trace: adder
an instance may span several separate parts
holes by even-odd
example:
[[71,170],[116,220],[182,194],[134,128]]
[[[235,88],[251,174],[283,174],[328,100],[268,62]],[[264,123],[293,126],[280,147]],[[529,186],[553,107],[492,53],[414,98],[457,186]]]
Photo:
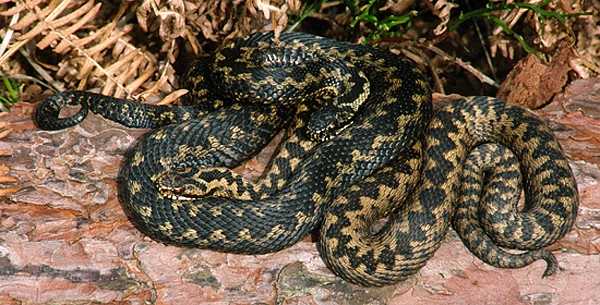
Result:
[[[391,285],[417,272],[439,247],[451,223],[470,251],[488,264],[508,268],[522,267],[540,258],[547,262],[546,277],[558,268],[554,254],[542,248],[555,242],[569,231],[577,214],[578,196],[573,174],[557,140],[545,124],[529,112],[495,98],[477,97],[456,100],[432,115],[430,90],[422,73],[406,58],[381,50],[301,33],[285,33],[276,39],[272,33],[258,33],[232,42],[215,54],[204,56],[193,63],[181,82],[190,91],[182,106],[154,106],[83,92],[63,92],[46,99],[36,111],[36,120],[41,129],[62,129],[82,122],[89,110],[130,127],[155,129],[140,140],[125,163],[121,173],[123,206],[137,229],[160,242],[187,247],[197,247],[227,252],[254,254],[273,252],[291,246],[318,227],[320,237],[317,246],[328,268],[347,281],[364,286]],[[258,152],[281,129],[287,134],[260,181],[249,181],[230,170]],[[58,118],[62,107],[77,104],[83,108],[74,117]],[[519,182],[524,181],[525,207],[518,210]],[[382,218],[387,220],[381,229],[374,231],[371,223]],[[519,254],[505,251],[502,247],[525,250]]]

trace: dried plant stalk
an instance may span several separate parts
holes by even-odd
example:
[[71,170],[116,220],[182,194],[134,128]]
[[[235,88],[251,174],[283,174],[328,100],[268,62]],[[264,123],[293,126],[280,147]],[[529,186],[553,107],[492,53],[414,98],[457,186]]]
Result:
[[[299,0],[264,0],[256,1],[234,0],[145,0],[140,2],[126,1],[114,3],[114,7],[96,0],[0,0],[0,7],[11,7],[0,12],[0,16],[16,16],[17,21],[10,26],[10,44],[0,56],[0,65],[4,65],[19,50],[33,42],[38,49],[52,50],[57,56],[59,62],[39,62],[41,66],[54,72],[57,79],[65,83],[64,87],[85,90],[89,87],[102,87],[101,93],[121,97],[132,96],[135,91],[137,97],[147,97],[158,92],[163,96],[172,90],[172,85],[178,83],[171,65],[178,56],[180,42],[189,41],[196,55],[202,53],[203,46],[215,42],[220,42],[246,35],[259,29],[271,22],[271,28],[279,32],[285,27],[285,23],[278,24],[273,16],[283,14],[291,8],[297,10],[300,4]],[[148,33],[149,38],[133,36],[134,25]],[[136,11],[137,25],[132,24],[131,19],[122,18],[133,9]],[[154,41],[150,44],[158,54],[149,53],[148,38]],[[47,82],[57,82],[51,77],[46,77]],[[146,91],[139,93],[145,84]],[[108,21],[105,16],[113,16]],[[159,69],[158,62],[163,63]],[[33,58],[43,61],[43,58]]]
[[[10,27],[16,33],[12,36],[14,41],[0,57],[0,66],[4,63],[18,51],[31,41],[37,40],[36,47],[40,49],[50,48],[62,59],[55,70],[59,72],[58,76],[63,75],[71,88],[76,84],[72,81],[79,82],[79,87],[85,88],[91,77],[95,81],[101,80],[101,85],[106,84],[102,92],[111,95],[117,95],[121,97],[132,94],[131,88],[137,88],[156,72],[154,57],[146,55],[144,50],[127,43],[132,38],[124,39],[131,31],[134,25],[128,24],[117,26],[117,19],[107,23],[98,17],[102,7],[102,3],[97,3],[93,0],[80,1],[40,0],[16,0],[3,3],[13,2],[14,6],[0,14],[6,16],[21,14],[20,20]],[[119,13],[125,12],[125,8],[130,2],[123,2]],[[119,52],[114,52],[115,45],[119,45]],[[135,86],[126,86],[131,82],[135,82]],[[104,69],[103,66],[120,68]],[[48,68],[52,64],[43,64]],[[128,46],[123,49],[123,43]],[[146,72],[141,69],[146,69],[151,72]],[[136,77],[143,77],[139,81]]]

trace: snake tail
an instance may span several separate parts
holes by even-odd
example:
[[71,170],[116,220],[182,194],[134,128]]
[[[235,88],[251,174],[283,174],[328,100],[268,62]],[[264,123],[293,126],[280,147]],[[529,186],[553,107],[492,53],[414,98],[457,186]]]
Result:
[[[116,122],[128,127],[137,128],[155,128],[170,124],[186,121],[191,119],[201,114],[201,111],[195,107],[177,107],[150,105],[93,93],[81,91],[71,91],[58,93],[44,100],[39,106],[36,111],[35,120],[40,128],[46,130],[58,130],[70,127],[78,124],[82,122],[90,111],[101,115],[105,118]],[[81,108],[75,115],[65,118],[61,118],[60,113],[63,108],[67,106],[77,106],[78,104]]]
[[[404,172],[394,172],[395,162],[388,164],[375,173],[372,180],[380,182],[375,185],[361,181],[335,199],[325,216],[318,247],[328,267],[340,276],[353,283],[365,286],[378,286],[390,284],[405,279],[420,269],[439,247],[452,220],[455,229],[470,251],[489,264],[500,267],[513,268],[525,266],[538,259],[545,259],[548,265],[544,275],[550,275],[558,266],[552,253],[540,248],[555,242],[569,231],[577,214],[578,198],[574,177],[554,135],[543,122],[523,109],[494,98],[477,97],[457,100],[442,109],[435,114],[425,137],[424,161],[421,179],[410,195],[386,182],[390,172],[400,178]],[[526,203],[518,221],[503,221],[506,231],[487,231],[480,223],[479,210],[487,207],[492,215],[508,210],[513,217],[517,208],[501,206],[501,202],[473,202],[471,183],[462,184],[460,179],[464,163],[471,150],[477,146],[489,142],[498,143],[509,148],[521,162]],[[394,201],[407,197],[407,202],[399,205],[382,230],[372,233],[370,223],[387,215],[382,215],[372,208],[382,204],[376,201]],[[504,235],[512,235],[529,249],[521,254],[511,254],[499,248],[497,240]],[[493,195],[503,188],[483,192],[483,201],[495,199]],[[465,208],[470,204],[478,208]]]

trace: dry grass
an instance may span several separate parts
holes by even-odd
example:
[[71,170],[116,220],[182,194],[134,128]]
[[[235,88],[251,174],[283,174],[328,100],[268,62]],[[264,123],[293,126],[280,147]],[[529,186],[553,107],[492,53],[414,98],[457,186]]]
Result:
[[[344,1],[248,0],[145,1],[141,2],[121,1],[117,7],[107,2],[42,0],[0,0],[0,35],[4,38],[0,50],[0,68],[3,74],[21,79],[27,83],[24,99],[37,100],[43,86],[55,91],[72,90],[94,90],[104,94],[142,100],[156,100],[173,92],[179,82],[175,67],[201,53],[212,51],[225,41],[261,30],[283,31],[293,25],[294,29],[312,32],[339,39],[361,42],[369,35],[380,31],[381,27],[364,20],[351,27],[354,17],[365,10],[367,1],[360,1],[353,13]],[[396,49],[417,62],[428,71],[437,92],[454,91],[448,80],[450,71],[464,69],[472,85],[487,84],[491,88],[497,88],[516,60],[524,56],[521,45],[491,22],[465,22],[462,28],[449,33],[448,26],[466,6],[445,0],[421,1],[389,0],[373,12],[376,19],[405,14],[411,10],[416,11],[410,28],[394,27],[390,33],[401,33],[399,37],[386,37],[387,31],[377,43],[382,47]],[[568,18],[564,25],[551,18],[542,19],[530,11],[514,9],[494,14],[512,29],[527,31],[528,43],[543,53],[545,61],[551,61],[559,46],[567,46],[572,52],[570,63],[575,77],[587,78],[600,75],[600,39],[597,15]],[[562,0],[551,3],[545,9],[563,14],[572,14],[599,10],[598,4],[588,0]],[[475,44],[482,53],[470,52]],[[307,18],[302,22],[296,23],[303,14]],[[312,10],[308,10],[310,3],[316,3]]]

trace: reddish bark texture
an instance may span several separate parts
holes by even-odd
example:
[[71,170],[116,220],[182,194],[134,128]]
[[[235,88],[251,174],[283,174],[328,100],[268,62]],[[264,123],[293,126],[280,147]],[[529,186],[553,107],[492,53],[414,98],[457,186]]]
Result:
[[[12,132],[0,140],[1,163],[11,168],[5,173],[19,182],[6,181],[4,190],[17,186],[21,190],[2,196],[0,203],[0,304],[267,304],[600,304],[600,159],[600,78],[574,81],[547,106],[535,112],[547,121],[558,137],[569,157],[579,185],[581,204],[577,221],[572,231],[552,248],[563,270],[548,278],[540,278],[546,265],[542,260],[522,269],[507,270],[490,267],[470,254],[451,230],[438,252],[418,274],[406,281],[389,287],[365,289],[345,283],[326,269],[312,242],[305,241],[278,253],[257,256],[225,254],[204,250],[180,248],[158,244],[143,236],[128,221],[118,201],[117,179],[123,156],[145,131],[127,129],[92,114],[79,126],[56,132],[39,131],[31,121],[34,105],[22,103],[15,106],[13,112],[1,119],[8,122]],[[260,171],[260,164],[252,163]]]

